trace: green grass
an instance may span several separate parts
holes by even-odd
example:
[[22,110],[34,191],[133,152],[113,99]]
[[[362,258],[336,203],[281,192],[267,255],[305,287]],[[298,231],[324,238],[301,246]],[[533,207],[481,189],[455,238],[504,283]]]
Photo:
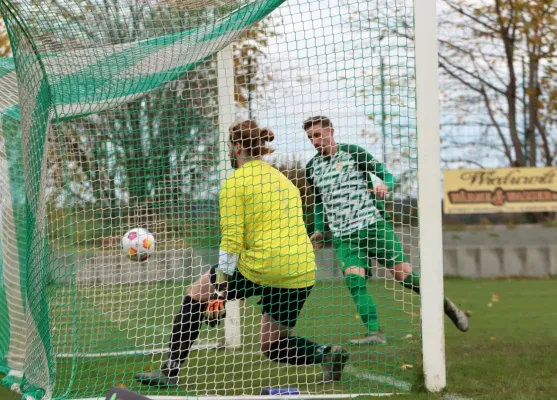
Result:
[[[133,381],[133,372],[160,365],[161,355],[116,357],[93,359],[58,359],[57,383],[72,397],[102,396],[114,384],[123,384],[146,395],[164,394],[185,395],[189,393],[210,394],[255,394],[260,387],[272,385],[290,385],[310,393],[381,392],[400,390],[392,386],[392,381],[380,382],[361,379],[366,373],[411,383],[420,382],[417,335],[417,307],[407,307],[419,300],[404,291],[405,310],[401,310],[402,292],[398,285],[395,290],[379,280],[369,287],[380,305],[382,325],[389,335],[390,345],[379,347],[351,347],[350,371],[340,383],[323,385],[318,383],[319,367],[280,366],[265,359],[257,351],[258,310],[253,301],[248,301],[244,317],[244,348],[239,352],[224,350],[193,351],[181,378],[182,386],[176,391],[159,391],[143,388]],[[556,280],[479,280],[447,279],[445,292],[455,301],[471,312],[471,330],[465,334],[458,332],[447,320],[446,327],[446,345],[448,381],[447,393],[475,399],[551,399],[557,397],[557,341]],[[121,294],[115,289],[84,289],[72,297],[60,287],[49,288],[61,305],[74,304],[74,309],[58,310],[54,321],[58,334],[54,339],[57,353],[74,351],[89,352],[122,351],[144,346],[164,347],[170,327],[183,287],[161,284],[129,287]],[[323,283],[317,285],[301,317],[296,333],[325,343],[342,343],[364,332],[362,324],[355,316],[355,310],[342,283]],[[420,393],[418,385],[414,385],[412,391],[400,398],[409,399],[443,398],[439,395]],[[204,331],[202,340],[222,335],[222,330]],[[0,400],[20,398],[0,388]],[[413,364],[413,370],[401,370],[403,364]],[[499,295],[499,301],[492,301],[492,295]]]
[[[165,394],[184,395],[191,393],[203,395],[258,394],[262,386],[295,385],[305,392],[318,393],[358,392],[371,393],[393,390],[386,382],[360,381],[349,374],[344,382],[334,385],[320,385],[321,367],[280,366],[264,358],[258,350],[259,310],[253,299],[247,301],[243,317],[244,337],[242,351],[214,350],[196,351],[192,353],[181,377],[182,386],[176,390],[168,391],[146,390],[133,381],[133,373],[160,364],[161,356],[123,356],[93,359],[63,359],[58,362],[57,386],[65,392],[56,391],[58,396],[87,397],[106,392],[113,383],[120,383],[148,394]],[[52,325],[57,327],[53,339],[55,353],[101,353],[133,350],[137,348],[165,349],[174,313],[178,308],[185,285],[158,284],[94,288],[85,287],[75,294],[60,286],[50,287],[51,304],[58,307],[51,317]],[[386,310],[383,325],[391,327],[391,344],[371,353],[367,347],[353,348],[351,368],[355,371],[370,372],[378,376],[388,375],[399,380],[411,380],[415,372],[400,369],[403,364],[415,364],[418,342],[404,337],[411,333],[415,339],[419,333],[416,324],[417,308],[407,307],[403,312],[400,302],[393,301],[393,290],[385,288],[384,282],[379,282],[371,287],[381,308]],[[296,333],[322,343],[345,343],[350,338],[365,332],[342,282],[325,282],[317,285],[301,317]],[[222,331],[205,329],[201,339],[222,335]],[[219,377],[220,383],[213,382],[212,377]],[[412,297],[408,295],[406,299],[407,304]]]

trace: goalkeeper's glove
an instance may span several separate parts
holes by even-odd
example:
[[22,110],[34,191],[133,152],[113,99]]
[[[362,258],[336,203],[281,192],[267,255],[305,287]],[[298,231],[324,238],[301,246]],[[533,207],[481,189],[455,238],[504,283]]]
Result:
[[205,313],[205,322],[212,327],[219,325],[221,320],[225,318],[226,312],[225,308],[227,283],[228,276],[233,275],[237,265],[239,257],[237,254],[229,253],[223,250],[219,250],[219,263],[216,269],[216,275],[214,285],[216,292],[211,297],[207,305]]
[[211,297],[207,304],[204,315],[204,319],[207,324],[211,327],[215,327],[219,325],[221,321],[225,318],[226,314],[225,303],[226,305],[226,300],[223,295],[218,293],[214,293]]

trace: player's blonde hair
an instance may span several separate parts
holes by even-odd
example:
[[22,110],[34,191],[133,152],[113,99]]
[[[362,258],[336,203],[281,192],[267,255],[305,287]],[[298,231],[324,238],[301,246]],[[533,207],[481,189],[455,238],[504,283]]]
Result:
[[260,128],[255,120],[246,120],[241,122],[236,123],[230,127],[229,131],[230,135],[230,140],[233,144],[240,143],[240,146],[251,156],[261,156],[272,153],[275,150],[268,148],[266,144],[274,140],[274,134],[269,128]]

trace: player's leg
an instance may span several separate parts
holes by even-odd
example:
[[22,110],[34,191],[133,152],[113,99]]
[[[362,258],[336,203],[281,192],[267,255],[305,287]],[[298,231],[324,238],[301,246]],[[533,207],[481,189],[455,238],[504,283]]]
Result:
[[211,281],[211,273],[212,269],[201,276],[198,280],[188,287],[181,306],[180,312],[175,315],[169,347],[170,349],[168,360],[164,362],[160,370],[144,373],[140,373],[136,374],[136,379],[141,383],[153,386],[175,386],[178,382],[178,377],[182,363],[187,359],[191,347],[199,335],[206,305],[214,291],[214,287]]
[[[196,282],[189,286],[183,299],[182,305],[179,313],[175,315],[169,346],[170,350],[168,359],[162,365],[161,369],[146,373],[136,373],[136,379],[143,384],[154,386],[173,386],[177,385],[181,366],[188,356],[192,346],[199,335],[208,303],[212,299],[215,292],[216,274],[216,266],[212,266],[210,270],[201,276]],[[236,275],[229,280],[227,287],[227,299],[242,298],[244,287],[237,288]]]
[[377,259],[377,261],[388,269],[393,273],[394,279],[405,287],[414,291],[419,294],[419,282],[420,276],[416,273],[408,262],[407,258],[403,250],[403,246],[395,232],[391,223],[386,221],[379,221],[369,228],[367,238],[369,255]]
[[[414,291],[415,293],[420,294],[420,274],[414,271],[411,265],[404,254],[403,247],[390,222],[384,221],[380,221],[375,224],[375,228],[369,230],[369,236],[368,240],[375,243],[374,248],[370,249],[375,255],[379,262],[392,271],[395,280],[405,287]],[[460,310],[453,302],[446,298],[444,300],[444,307],[445,313],[459,330],[466,332],[469,327],[468,319],[465,313]]]
[[290,335],[305,302],[311,291],[311,287],[300,289],[289,289],[265,288],[261,301],[263,314],[260,338],[261,350],[270,360],[296,365],[323,364],[323,381],[337,381],[341,379],[342,371],[349,357],[348,352],[340,346],[329,346],[316,343],[306,338]]
[[365,337],[351,340],[350,344],[386,344],[385,335],[381,332],[378,320],[377,306],[367,288],[367,278],[371,275],[369,267],[369,259],[365,248],[361,247],[359,240],[335,240],[335,248],[339,264],[344,275],[346,284],[359,315],[367,330]]

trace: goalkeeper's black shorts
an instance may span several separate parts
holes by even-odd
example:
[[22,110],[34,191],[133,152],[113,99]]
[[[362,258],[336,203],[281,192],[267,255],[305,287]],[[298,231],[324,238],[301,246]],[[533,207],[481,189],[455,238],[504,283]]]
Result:
[[[261,305],[262,314],[266,314],[282,325],[292,328],[296,325],[297,319],[301,311],[306,300],[310,294],[313,286],[297,289],[290,289],[271,287],[264,287],[245,278],[237,269],[233,276],[227,278],[227,300],[233,300],[246,299],[252,297],[260,296],[260,300],[258,304]],[[211,268],[211,281],[213,285],[216,283],[216,265]]]

